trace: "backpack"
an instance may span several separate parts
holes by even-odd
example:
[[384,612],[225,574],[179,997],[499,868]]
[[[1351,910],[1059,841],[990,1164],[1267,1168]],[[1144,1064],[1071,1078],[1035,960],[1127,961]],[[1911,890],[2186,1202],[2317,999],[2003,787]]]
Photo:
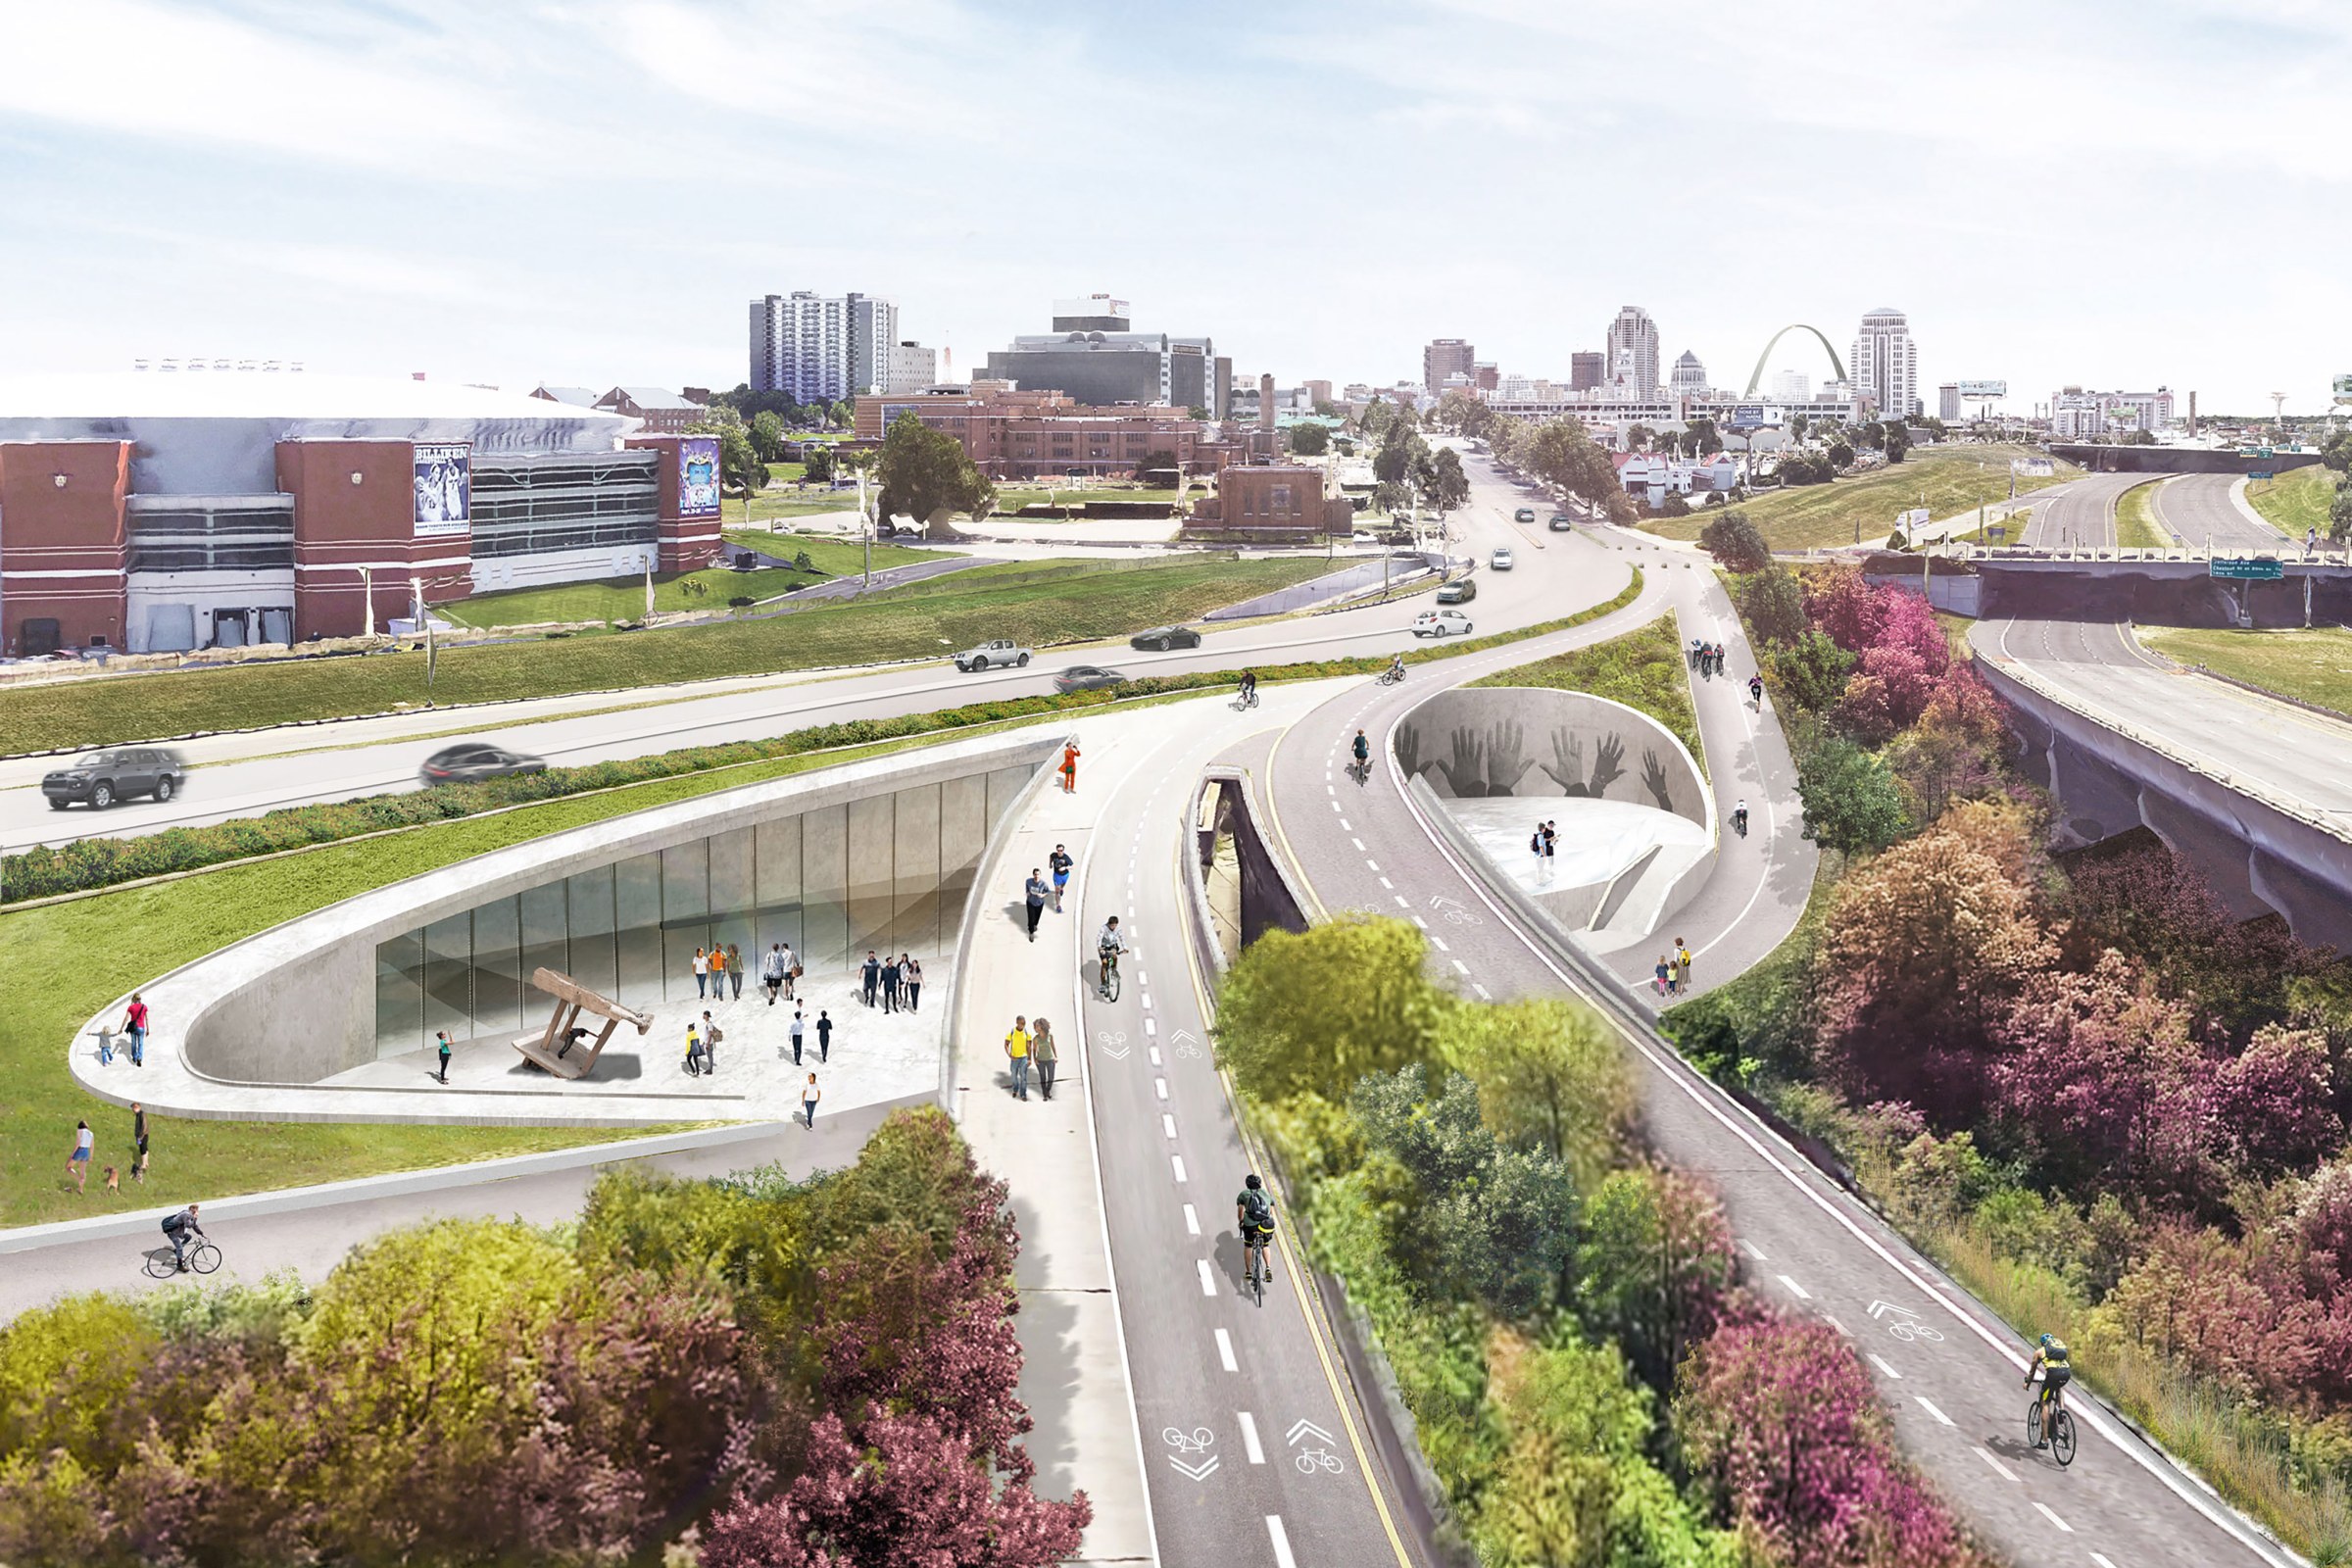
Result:
[[1246,1189],[1244,1200],[1245,1213],[1250,1226],[1261,1231],[1269,1231],[1273,1228],[1274,1216],[1270,1199],[1262,1189]]

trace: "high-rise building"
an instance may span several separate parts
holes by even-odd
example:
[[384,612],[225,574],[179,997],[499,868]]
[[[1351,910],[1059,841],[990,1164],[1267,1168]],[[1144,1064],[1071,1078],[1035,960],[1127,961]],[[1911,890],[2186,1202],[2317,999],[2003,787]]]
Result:
[[1675,395],[1689,397],[1704,397],[1710,388],[1704,366],[1691,351],[1686,351],[1677,359],[1670,375],[1669,388]]
[[938,355],[936,349],[911,342],[893,344],[886,352],[885,370],[878,391],[893,394],[919,391],[936,383],[938,379]]
[[1659,335],[1657,325],[1643,309],[1630,305],[1622,307],[1607,330],[1607,362],[1609,376],[1634,392],[1644,395],[1654,392],[1661,384]]
[[787,296],[769,295],[750,303],[750,384],[754,391],[782,391],[799,402],[833,401],[877,387],[888,375],[888,349],[898,341],[898,309],[892,301],[858,293],[822,298],[809,291],[796,291]]
[[1918,393],[1916,346],[1909,333],[1904,313],[1888,308],[1877,308],[1864,315],[1858,336],[1854,339],[1848,367],[1855,394],[1873,404],[1881,416],[1906,419],[1923,412]]
[[1804,371],[1781,370],[1775,374],[1772,384],[1772,395],[1775,402],[1785,406],[1802,405],[1811,401],[1813,394],[1811,379]]
[[1084,298],[1055,299],[1052,306],[1052,330],[1055,332],[1073,332],[1094,331],[1124,333],[1131,330],[1130,305],[1127,301],[1116,299],[1106,294],[1098,293]]
[[[1209,417],[1223,417],[1231,404],[1231,361],[1216,356],[1211,338],[1127,330],[1126,303],[1100,296],[1088,301],[1055,301],[1054,333],[1018,335],[1005,350],[990,352],[981,374],[984,379],[1009,381],[1025,391],[1062,391],[1083,405],[1104,408],[1130,404],[1204,409]],[[1062,326],[1063,321],[1106,318],[1122,323],[1120,328]]]
[[1571,371],[1570,390],[1577,392],[1595,390],[1600,387],[1606,375],[1607,356],[1600,352],[1574,352],[1571,357]]
[[1467,378],[1473,374],[1476,363],[1474,346],[1466,340],[1458,338],[1439,338],[1425,346],[1422,384],[1434,394],[1442,393],[1451,375],[1460,374]]
[[1962,418],[1962,408],[1959,383],[1952,382],[1938,384],[1937,418],[1949,422],[1956,422]]

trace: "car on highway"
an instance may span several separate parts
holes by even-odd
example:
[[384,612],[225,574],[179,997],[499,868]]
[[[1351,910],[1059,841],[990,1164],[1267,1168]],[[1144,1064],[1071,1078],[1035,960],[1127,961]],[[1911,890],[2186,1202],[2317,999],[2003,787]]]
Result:
[[1474,580],[1466,577],[1445,583],[1437,590],[1436,599],[1439,604],[1452,605],[1469,602],[1476,597],[1477,587]]
[[45,773],[40,787],[51,808],[61,810],[77,802],[102,810],[122,799],[145,794],[167,802],[185,784],[185,765],[175,753],[160,748],[133,747],[88,753],[74,759],[66,767]]
[[1053,684],[1057,692],[1065,694],[1082,691],[1101,689],[1123,683],[1129,678],[1117,669],[1084,664],[1071,666],[1053,676]]
[[995,639],[956,655],[953,662],[957,670],[969,673],[1004,666],[1023,667],[1030,662],[1031,652],[1008,639]]
[[1550,531],[1561,532],[1571,531],[1573,527],[1573,520],[1567,514],[1555,512],[1548,518],[1547,526]]
[[1472,621],[1459,610],[1435,610],[1422,612],[1415,617],[1409,628],[1414,636],[1442,638],[1446,635],[1468,635],[1472,630]]
[[1490,569],[1500,571],[1510,570],[1514,567],[1515,560],[1513,552],[1507,548],[1497,548],[1492,552],[1490,559]]
[[1166,651],[1197,648],[1202,643],[1200,632],[1183,625],[1170,625],[1139,632],[1130,639],[1131,647],[1140,651]]
[[478,781],[514,775],[543,773],[548,765],[542,759],[486,743],[466,742],[443,748],[427,759],[419,767],[419,777],[425,785]]
[[1524,507],[1516,510],[1514,514],[1514,521],[1521,523],[1533,523],[1536,519],[1536,514],[1533,509]]

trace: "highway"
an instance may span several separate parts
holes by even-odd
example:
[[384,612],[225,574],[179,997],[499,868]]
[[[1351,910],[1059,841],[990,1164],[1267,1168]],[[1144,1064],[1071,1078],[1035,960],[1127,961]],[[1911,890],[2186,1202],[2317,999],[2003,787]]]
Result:
[[2159,483],[2154,493],[2154,511],[2160,523],[2189,548],[2203,550],[2209,546],[2218,553],[2278,553],[2290,544],[2282,532],[2236,500],[2232,492],[2241,481],[2231,474],[2185,474]]

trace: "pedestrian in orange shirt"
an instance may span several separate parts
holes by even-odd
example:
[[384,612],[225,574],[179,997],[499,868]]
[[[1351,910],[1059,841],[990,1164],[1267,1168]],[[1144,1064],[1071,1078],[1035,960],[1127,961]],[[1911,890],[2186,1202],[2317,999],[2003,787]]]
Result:
[[1060,765],[1065,793],[1074,792],[1074,784],[1077,760],[1080,754],[1074,742],[1066,742]]

